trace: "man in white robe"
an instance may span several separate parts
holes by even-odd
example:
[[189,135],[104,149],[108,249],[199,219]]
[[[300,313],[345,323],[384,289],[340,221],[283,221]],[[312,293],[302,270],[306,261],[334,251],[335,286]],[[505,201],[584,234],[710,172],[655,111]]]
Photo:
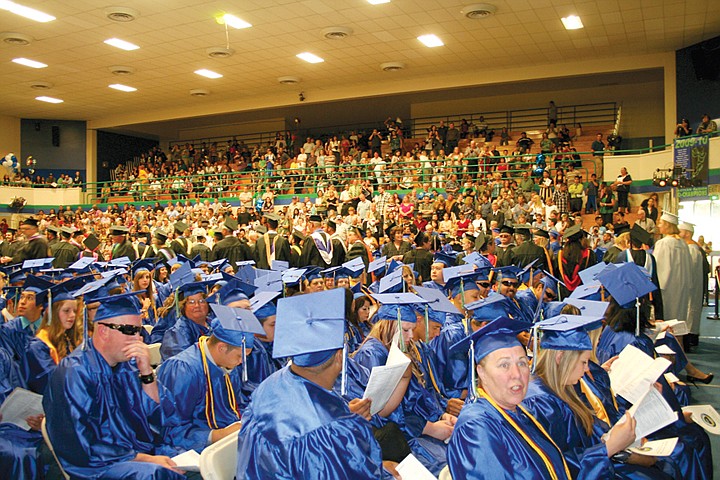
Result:
[[678,216],[664,211],[657,227],[664,238],[657,240],[653,254],[656,258],[658,278],[663,300],[664,320],[676,319],[681,320],[688,320],[688,310],[690,293],[694,282],[691,267],[692,262],[688,245],[679,237]]
[[686,286],[689,293],[689,299],[687,321],[688,327],[692,335],[699,335],[703,304],[703,296],[704,280],[703,282],[705,256],[704,253],[697,243],[692,238],[694,231],[694,225],[687,222],[681,222],[678,226],[680,233],[680,237],[688,246],[691,259],[691,265],[692,281]]

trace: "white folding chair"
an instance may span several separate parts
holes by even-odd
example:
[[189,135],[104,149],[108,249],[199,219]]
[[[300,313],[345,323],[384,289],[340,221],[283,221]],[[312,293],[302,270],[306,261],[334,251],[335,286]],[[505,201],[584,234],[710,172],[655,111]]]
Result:
[[62,474],[66,480],[70,480],[70,476],[65,472],[55,452],[49,437],[46,426],[46,418],[43,418],[41,425],[41,429],[44,440],[47,446],[51,452]]
[[200,472],[204,480],[233,480],[235,476],[237,467],[238,433],[234,433],[210,445],[203,450],[200,457]]
[[162,360],[160,352],[161,343],[148,344],[150,360],[150,364],[153,366],[157,366],[161,364]]
[[449,466],[446,465],[440,472],[438,478],[438,480],[452,480],[452,477],[449,470]]

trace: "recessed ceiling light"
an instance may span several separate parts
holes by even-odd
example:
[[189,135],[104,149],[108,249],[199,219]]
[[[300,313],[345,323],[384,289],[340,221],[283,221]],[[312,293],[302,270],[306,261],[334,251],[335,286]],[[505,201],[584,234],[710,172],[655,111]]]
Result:
[[369,4],[373,5],[377,5],[381,4],[390,3],[390,0],[367,0]]
[[115,38],[111,38],[103,42],[106,44],[128,51],[139,49],[140,47],[136,45],[126,41]]
[[137,91],[137,89],[133,87],[128,86],[121,84],[112,84],[108,87],[121,91],[128,92],[132,92]]
[[444,44],[440,38],[433,34],[422,35],[416,38],[426,46],[431,48],[436,47],[443,46]]
[[7,0],[0,0],[0,9],[5,10],[26,18],[43,23],[52,21],[56,19],[54,16],[45,13]]
[[231,14],[225,14],[222,18],[223,23],[231,27],[238,29],[242,29],[252,27],[252,24],[249,23]]
[[207,69],[200,69],[193,72],[204,77],[212,79],[222,78],[224,76],[223,75],[212,71]]
[[49,103],[60,104],[58,103],[63,103],[63,100],[51,97],[45,96],[39,96],[34,99],[41,101]]
[[296,56],[301,59],[307,62],[312,63],[320,63],[324,62],[324,59],[313,54],[309,52],[304,52],[302,53],[296,55]]
[[567,30],[583,29],[583,24],[580,17],[573,15],[561,18],[563,24]]
[[12,60],[13,62],[19,64],[33,68],[45,68],[49,65],[43,63],[25,58],[16,58]]

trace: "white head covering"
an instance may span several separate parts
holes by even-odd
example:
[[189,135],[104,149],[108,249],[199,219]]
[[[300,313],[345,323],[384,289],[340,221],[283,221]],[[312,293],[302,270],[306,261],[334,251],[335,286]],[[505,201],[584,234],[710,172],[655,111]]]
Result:
[[679,221],[679,219],[678,215],[665,211],[664,211],[660,219],[668,223],[675,224],[673,225],[678,225]]
[[694,233],[694,224],[685,221],[681,221],[677,227],[681,230],[689,231],[690,233]]

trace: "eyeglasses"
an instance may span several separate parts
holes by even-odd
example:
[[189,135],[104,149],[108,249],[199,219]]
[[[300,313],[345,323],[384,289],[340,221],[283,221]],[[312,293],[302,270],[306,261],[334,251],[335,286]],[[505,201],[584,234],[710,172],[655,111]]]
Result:
[[557,295],[552,292],[546,290],[545,294],[547,298],[551,301],[555,300],[557,297]]
[[107,327],[113,330],[117,330],[124,335],[131,336],[137,335],[143,330],[143,326],[139,326],[126,324],[112,324],[108,323],[98,322],[99,324]]
[[188,306],[189,305],[199,305],[206,304],[207,302],[207,300],[203,299],[191,299],[187,301]]
[[477,285],[483,288],[489,288],[491,284],[488,282],[476,282]]
[[509,287],[518,288],[519,284],[518,282],[514,282],[506,280],[504,280],[500,283],[504,286]]

